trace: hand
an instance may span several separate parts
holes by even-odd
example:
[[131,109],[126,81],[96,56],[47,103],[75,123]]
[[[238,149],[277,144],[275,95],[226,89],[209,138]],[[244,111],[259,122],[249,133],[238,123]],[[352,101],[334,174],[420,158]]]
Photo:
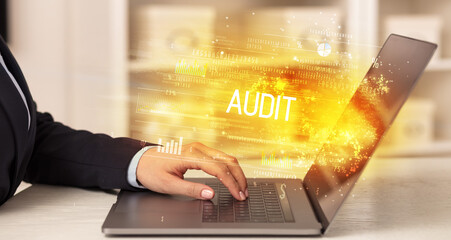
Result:
[[152,148],[146,151],[141,158],[138,164],[137,171],[137,178],[140,183],[150,190],[157,192],[168,194],[179,194],[205,200],[213,198],[215,193],[212,188],[204,184],[190,182],[183,179],[183,176],[188,169],[202,170],[207,173],[216,177],[228,188],[232,196],[238,200],[245,200],[248,195],[246,178],[235,157],[230,156],[220,151],[208,147],[200,143],[191,143],[183,146],[180,155],[158,152],[156,148]]

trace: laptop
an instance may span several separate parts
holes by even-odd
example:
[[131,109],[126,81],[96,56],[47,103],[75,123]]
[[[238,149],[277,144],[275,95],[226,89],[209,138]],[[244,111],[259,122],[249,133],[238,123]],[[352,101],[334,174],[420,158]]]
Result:
[[190,179],[193,181],[207,184],[215,190],[215,196],[211,201],[196,200],[187,197],[166,195],[149,191],[143,192],[121,191],[112,207],[102,227],[103,234],[112,235],[246,235],[252,236],[261,235],[311,236],[325,234],[328,228],[358,179],[381,139],[395,118],[437,48],[436,44],[392,34],[388,38],[331,132],[329,139],[323,146],[303,180],[299,179],[259,178],[248,180],[249,198],[245,201],[237,201],[219,181],[211,178]]

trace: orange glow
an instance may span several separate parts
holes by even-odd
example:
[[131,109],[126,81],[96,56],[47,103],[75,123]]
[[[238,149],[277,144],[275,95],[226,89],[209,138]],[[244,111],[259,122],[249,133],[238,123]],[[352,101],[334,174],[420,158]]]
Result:
[[[262,13],[252,11],[246,18],[249,23],[261,26],[267,23],[268,28],[252,28],[245,34],[236,32],[230,18],[224,18],[223,32],[216,34],[199,30],[197,39],[203,43],[193,47],[191,40],[189,45],[181,47],[172,44],[168,51],[153,47],[149,52],[154,58],[146,63],[150,67],[131,76],[142,80],[142,87],[137,89],[137,103],[136,112],[141,118],[145,130],[141,135],[152,134],[154,139],[145,139],[151,141],[162,138],[166,141],[183,137],[187,142],[199,141],[237,157],[241,163],[251,159],[259,159],[262,152],[272,152],[271,158],[278,159],[290,156],[292,163],[292,171],[296,172],[298,167],[308,168],[324,146],[339,142],[346,148],[347,158],[333,152],[334,159],[327,163],[342,166],[347,159],[363,155],[362,149],[379,136],[375,127],[365,119],[361,119],[361,112],[357,110],[348,118],[353,119],[348,126],[342,126],[342,131],[333,131],[335,125],[360,83],[369,63],[367,59],[359,58],[359,53],[347,49],[350,38],[349,34],[337,34],[327,37],[322,33],[326,30],[331,33],[340,31],[338,22],[324,22],[324,16],[318,13],[316,17],[321,18],[322,28],[315,25],[310,26],[308,38],[292,36],[288,27],[273,27],[271,21],[261,18]],[[379,92],[388,91],[387,81],[382,75],[379,80]],[[322,51],[327,45],[332,48],[329,54],[319,53],[318,44],[323,44]],[[153,35],[153,42],[164,42]],[[239,90],[239,102],[236,95]],[[287,98],[295,99],[287,102]]]

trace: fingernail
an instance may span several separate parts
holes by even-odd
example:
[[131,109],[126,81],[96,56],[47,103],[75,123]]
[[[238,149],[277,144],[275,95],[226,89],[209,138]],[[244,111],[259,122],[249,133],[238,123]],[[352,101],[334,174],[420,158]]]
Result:
[[211,190],[207,189],[203,189],[201,192],[201,197],[205,199],[209,199],[213,198],[213,192]]
[[242,191],[239,192],[239,193],[241,200],[245,200],[246,198],[246,197]]
[[249,197],[248,189],[246,187],[245,193],[246,197]]

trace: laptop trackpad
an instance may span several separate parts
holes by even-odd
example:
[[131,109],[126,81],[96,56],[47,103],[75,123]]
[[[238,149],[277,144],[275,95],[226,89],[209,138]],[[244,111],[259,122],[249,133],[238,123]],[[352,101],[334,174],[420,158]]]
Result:
[[193,198],[182,196],[175,196],[167,195],[151,192],[125,192],[125,190],[117,203],[116,212],[147,212],[167,214],[175,213],[180,214],[186,214],[201,213],[201,201]]

